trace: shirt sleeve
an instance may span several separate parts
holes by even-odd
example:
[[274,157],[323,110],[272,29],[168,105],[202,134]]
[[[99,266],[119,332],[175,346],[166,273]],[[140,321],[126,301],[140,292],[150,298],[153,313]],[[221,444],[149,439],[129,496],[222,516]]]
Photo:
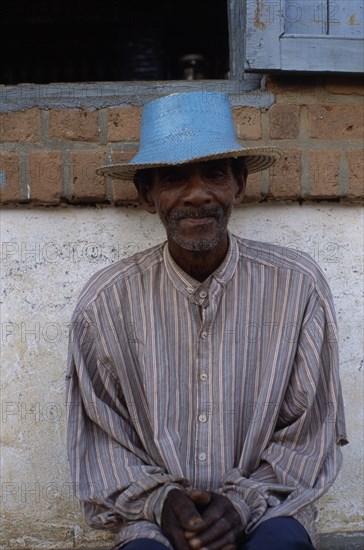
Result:
[[[229,498],[239,512],[248,533],[260,522],[273,517],[295,515],[324,494],[333,483],[341,467],[342,455],[339,446],[346,444],[344,413],[338,366],[338,342],[336,321],[330,292],[326,297],[315,293],[307,305],[305,318],[299,333],[295,358],[289,380],[272,432],[255,468],[235,468],[227,472],[220,481],[219,492]],[[266,417],[267,431],[273,419]]]
[[186,479],[173,477],[167,473],[160,461],[148,455],[143,444],[143,430],[138,428],[135,416],[123,397],[119,381],[106,361],[100,358],[97,345],[102,335],[96,333],[92,324],[83,314],[78,314],[71,323],[66,381],[67,401],[67,432],[68,452],[74,491],[81,504],[81,508],[86,522],[92,527],[110,530],[116,532],[127,522],[139,520],[160,521],[161,505],[172,488],[185,489],[189,484]]

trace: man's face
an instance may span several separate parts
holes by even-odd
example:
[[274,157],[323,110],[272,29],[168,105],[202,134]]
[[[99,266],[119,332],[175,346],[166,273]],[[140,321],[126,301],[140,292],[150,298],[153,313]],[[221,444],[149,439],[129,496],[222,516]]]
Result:
[[148,194],[149,206],[148,210],[157,212],[166,229],[168,242],[186,250],[195,251],[205,251],[210,250],[217,246],[225,236],[227,231],[227,226],[235,199],[244,191],[244,179],[239,185],[232,172],[229,159],[220,159],[213,161],[187,164],[156,169],[152,186]]

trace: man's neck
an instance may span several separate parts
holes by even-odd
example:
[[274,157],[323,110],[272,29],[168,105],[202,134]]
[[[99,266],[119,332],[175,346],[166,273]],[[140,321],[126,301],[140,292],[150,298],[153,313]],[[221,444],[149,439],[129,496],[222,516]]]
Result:
[[192,251],[181,248],[173,242],[169,242],[169,250],[173,259],[183,271],[196,280],[201,282],[208,278],[222,263],[228,250],[229,242],[228,234],[226,234],[217,246],[207,251]]

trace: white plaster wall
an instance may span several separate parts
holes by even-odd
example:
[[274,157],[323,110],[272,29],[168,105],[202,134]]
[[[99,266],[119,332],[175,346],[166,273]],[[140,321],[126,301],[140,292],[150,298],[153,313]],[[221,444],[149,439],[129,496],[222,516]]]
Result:
[[[69,321],[81,287],[95,271],[112,262],[164,240],[164,232],[156,217],[135,209],[74,207],[42,209],[24,208],[3,210],[1,214],[1,273],[3,278],[1,320],[2,361],[1,432],[2,437],[1,466],[2,548],[55,548],[96,546],[111,538],[107,535],[89,530],[84,524],[72,494],[65,445],[64,379]],[[286,203],[277,205],[265,204],[243,206],[233,212],[230,229],[238,235],[288,246],[311,253],[325,271],[334,295],[340,327],[341,355],[341,371],[351,445],[344,448],[344,466],[334,487],[320,502],[320,531],[325,532],[340,530],[357,530],[361,528],[363,465],[362,417],[363,331],[362,317],[363,263],[363,220],[360,206],[330,204],[302,205]]]

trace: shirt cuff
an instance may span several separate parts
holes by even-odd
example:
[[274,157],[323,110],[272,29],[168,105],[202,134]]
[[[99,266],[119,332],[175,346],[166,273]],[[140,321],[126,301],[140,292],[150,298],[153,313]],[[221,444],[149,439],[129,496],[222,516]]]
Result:
[[173,483],[168,483],[157,489],[153,493],[148,499],[146,503],[145,507],[147,511],[146,516],[152,518],[157,525],[161,527],[161,521],[164,504],[169,492],[175,489],[185,491],[185,489],[180,485]]
[[240,497],[234,494],[233,494],[230,490],[228,495],[223,495],[228,498],[233,505],[240,516],[242,524],[244,528],[245,529],[250,520],[251,516],[251,513],[249,508],[245,501]]

